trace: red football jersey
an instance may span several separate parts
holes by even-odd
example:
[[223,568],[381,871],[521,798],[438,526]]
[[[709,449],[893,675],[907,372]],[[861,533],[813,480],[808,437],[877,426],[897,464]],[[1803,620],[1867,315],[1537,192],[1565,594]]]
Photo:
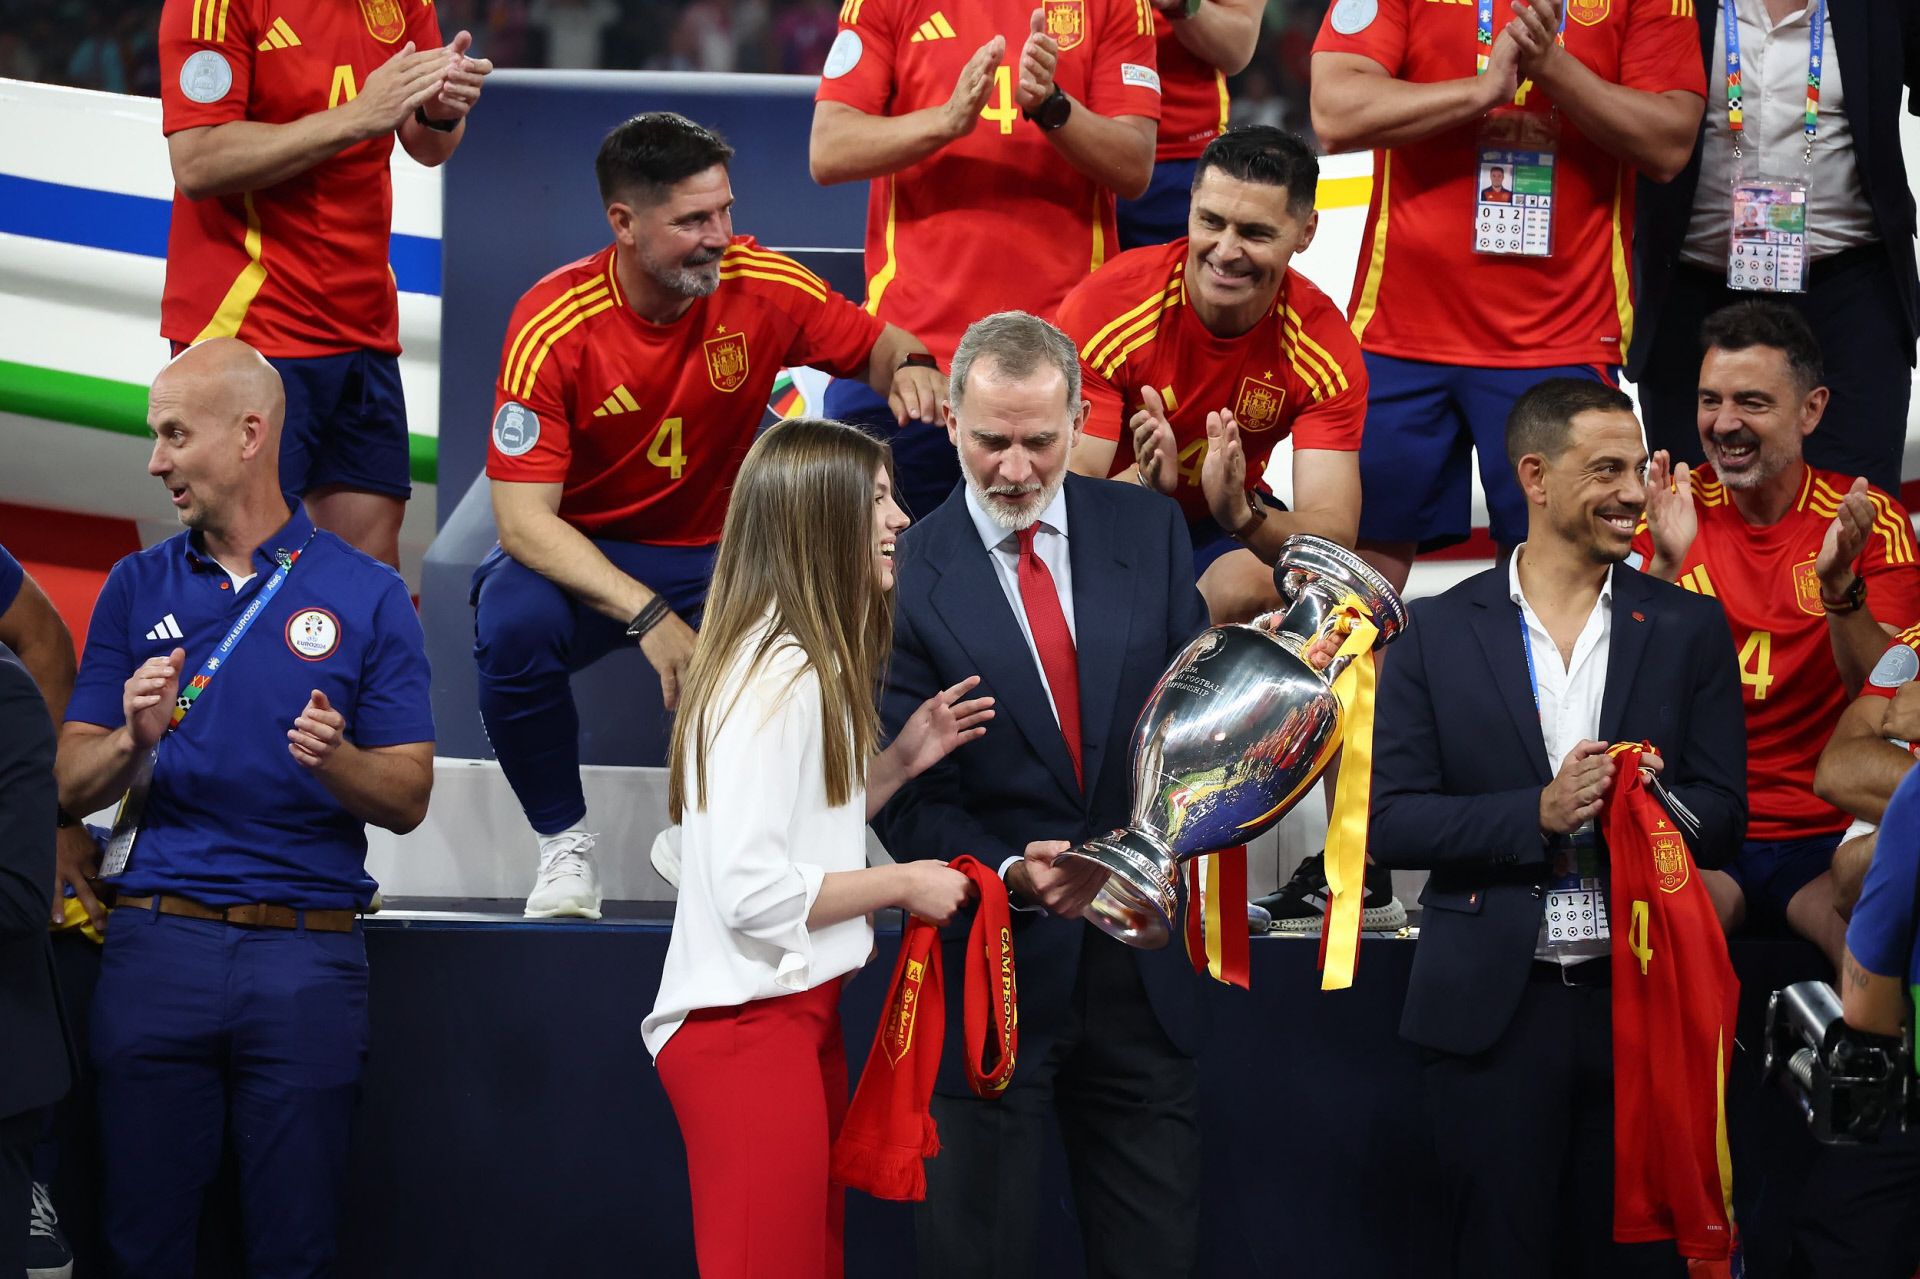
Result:
[[1318,287],[1294,269],[1287,271],[1272,312],[1242,336],[1219,339],[1204,327],[1188,303],[1184,283],[1189,241],[1185,239],[1125,252],[1074,289],[1060,308],[1059,323],[1079,348],[1085,398],[1092,404],[1086,431],[1093,437],[1118,441],[1111,472],[1116,474],[1134,463],[1129,419],[1144,403],[1142,388],[1152,386],[1161,393],[1179,449],[1180,484],[1175,494],[1190,521],[1210,516],[1199,478],[1208,445],[1205,426],[1208,413],[1230,408],[1241,423],[1249,480],[1258,484],[1275,443],[1291,435],[1297,448],[1351,451],[1359,449],[1368,395],[1368,378],[1358,345],[1340,311]]
[[[1029,31],[1034,0],[845,0],[840,31],[818,88],[818,99],[844,103],[870,115],[895,116],[947,103],[966,61],[996,33],[1005,36],[1007,51],[973,132],[917,164],[870,184],[865,257],[868,311],[912,333],[945,365],[968,324],[992,312],[1019,308],[1050,319],[1069,290],[1116,251],[1115,194],[1074,170],[1034,124],[1024,119],[1014,99],[1019,54]],[[1039,0],[1060,47],[1057,86],[1101,116],[1160,118],[1160,82],[1155,66],[1154,15],[1147,0]]]
[[[175,343],[235,335],[271,357],[310,357],[360,349],[399,352],[396,286],[388,264],[392,209],[390,162],[395,137],[387,135],[352,146],[291,179],[259,191],[197,200],[174,194],[160,332]],[[442,42],[430,0],[164,0],[159,32],[164,133],[243,120],[282,125],[353,100],[369,75],[411,41],[422,50]]]
[[[1795,505],[1775,524],[1760,528],[1746,523],[1708,465],[1692,471],[1699,532],[1681,568],[1678,585],[1718,599],[1726,613],[1738,651],[1748,739],[1749,839],[1784,840],[1845,830],[1851,817],[1814,796],[1812,786],[1817,760],[1850,697],[1835,665],[1814,562],[1851,478],[1807,467]],[[1857,568],[1869,583],[1867,607],[1884,622],[1903,622],[1920,615],[1920,576],[1910,518],[1895,498],[1871,489],[1876,520]],[[1643,519],[1633,550],[1650,559],[1653,546]]]
[[1612,750],[1617,765],[1601,821],[1609,857],[1611,918],[1616,921],[1611,966],[1615,1124],[1614,1239],[1625,1244],[1672,1239],[1682,1257],[1714,1260],[1728,1257],[1732,1240],[1732,1167],[1726,1136],[1724,1089],[1733,1050],[1739,986],[1713,905],[1681,834],[1639,777],[1640,744],[1620,744]]
[[1191,159],[1199,156],[1209,142],[1227,130],[1230,99],[1225,75],[1186,48],[1176,36],[1178,25],[1158,15],[1157,57],[1162,91],[1162,103],[1156,155],[1156,161]]
[[1920,623],[1900,632],[1892,639],[1861,688],[1861,693],[1891,699],[1901,686],[1920,676]]
[[615,273],[613,246],[549,274],[523,296],[513,312],[504,344],[487,470],[491,479],[564,484],[559,515],[591,537],[672,545],[707,545],[719,539],[732,482],[761,424],[776,375],[787,365],[811,365],[840,376],[861,377],[884,326],[788,257],[762,249],[749,237],[736,237],[722,256],[719,287],[668,326],[645,322],[627,304]]
[[[1476,126],[1470,124],[1374,155],[1375,177],[1349,311],[1356,331],[1368,351],[1399,358],[1490,368],[1623,362],[1632,324],[1630,273],[1636,173],[1559,118],[1551,258],[1500,256],[1473,253],[1477,169]],[[1649,92],[1680,90],[1706,95],[1697,24],[1691,8],[1670,0],[1568,0],[1565,49],[1606,81]],[[1413,0],[1370,0],[1364,5],[1331,5],[1313,51],[1364,55],[1400,79],[1420,83],[1454,80],[1474,73],[1477,58],[1476,5]],[[1528,82],[1517,96],[1522,109],[1544,115],[1554,112],[1550,96]],[[1507,3],[1493,4],[1495,32],[1513,17]]]

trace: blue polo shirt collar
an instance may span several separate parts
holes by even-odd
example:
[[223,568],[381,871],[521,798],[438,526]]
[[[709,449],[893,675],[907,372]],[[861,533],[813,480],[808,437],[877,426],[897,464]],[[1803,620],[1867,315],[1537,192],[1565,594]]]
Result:
[[[314,526],[302,503],[292,506],[287,521],[255,550],[253,560],[256,572],[264,571],[270,573],[279,565],[281,556],[294,554],[306,546],[314,531]],[[197,571],[221,569],[217,561],[203,549],[199,530],[190,530],[183,542],[183,548],[190,565]]]

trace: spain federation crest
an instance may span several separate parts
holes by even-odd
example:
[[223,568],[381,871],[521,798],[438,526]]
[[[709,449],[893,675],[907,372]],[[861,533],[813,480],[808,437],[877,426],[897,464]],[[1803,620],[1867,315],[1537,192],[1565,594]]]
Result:
[[1286,388],[1261,378],[1246,376],[1242,381],[1233,412],[1243,430],[1257,433],[1272,430],[1279,424],[1286,399]]
[[1085,16],[1083,0],[1043,0],[1045,34],[1053,38],[1062,53],[1077,47],[1085,40]]
[[738,389],[746,380],[749,367],[749,355],[746,336],[743,332],[721,334],[708,340],[702,345],[711,384],[719,391],[728,394]]
[[1792,570],[1794,594],[1797,606],[1804,612],[1815,617],[1824,617],[1825,609],[1821,601],[1819,578],[1815,569],[1816,556],[1793,566]]
[[1604,21],[1610,14],[1610,0],[1567,0],[1567,16],[1573,21],[1589,27],[1595,26]]
[[406,27],[399,0],[358,0],[368,30],[376,39],[388,44],[395,44],[404,36]]
[[1655,831],[1652,837],[1652,848],[1657,885],[1661,891],[1670,894],[1677,892],[1689,881],[1688,860],[1683,840],[1678,833],[1669,829]]

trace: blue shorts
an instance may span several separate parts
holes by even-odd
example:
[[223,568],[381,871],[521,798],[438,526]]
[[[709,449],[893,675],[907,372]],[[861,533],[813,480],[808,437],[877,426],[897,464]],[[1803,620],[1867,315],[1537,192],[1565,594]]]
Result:
[[411,492],[408,425],[397,356],[359,350],[338,355],[308,358],[269,358],[280,373],[286,390],[287,410],[281,448],[280,483],[284,492],[297,498],[321,488],[337,487],[407,499]]
[[1117,201],[1117,220],[1120,251],[1146,246],[1166,244],[1187,234],[1192,184],[1198,163],[1198,156],[1189,159],[1157,161],[1147,190],[1138,199]]
[[1482,485],[1486,493],[1493,540],[1507,547],[1526,540],[1527,507],[1505,453],[1506,418],[1514,403],[1529,388],[1551,377],[1575,377],[1618,384],[1618,367],[1575,365],[1522,369],[1491,369],[1407,360],[1367,352],[1363,354],[1370,381],[1368,412],[1359,455],[1364,492],[1359,534],[1370,541],[1415,542],[1426,551],[1465,541],[1472,527],[1470,466],[1476,447]]
[[[1187,522],[1192,547],[1195,578],[1199,579],[1215,561],[1237,549],[1245,549],[1243,545],[1209,516]],[[1288,507],[1271,493],[1261,489],[1262,504],[1270,511],[1287,511]]]
[[1788,840],[1770,841],[1746,841],[1732,862],[1722,869],[1739,885],[1746,900],[1749,925],[1765,924],[1777,927],[1785,925],[1787,904],[1801,889],[1831,868],[1832,858],[1844,832]]

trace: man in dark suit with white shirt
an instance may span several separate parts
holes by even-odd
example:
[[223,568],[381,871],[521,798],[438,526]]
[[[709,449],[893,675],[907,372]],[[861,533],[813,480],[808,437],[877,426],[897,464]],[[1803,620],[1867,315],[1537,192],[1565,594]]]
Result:
[[56,787],[54,777],[55,738],[47,707],[37,686],[11,651],[0,644],[0,1046],[0,1191],[0,1275],[19,1275],[25,1272],[32,1147],[42,1131],[42,1108],[64,1096],[71,1082],[71,1062],[63,1031],[48,926],[55,872]]
[[[890,734],[933,692],[977,673],[1000,714],[989,733],[903,787],[873,824],[895,858],[972,856],[1000,866],[1014,902],[1020,1038],[1014,1082],[997,1102],[973,1099],[959,1069],[960,1034],[951,1032],[933,1105],[943,1150],[927,1167],[928,1193],[915,1218],[921,1276],[1022,1276],[1034,1272],[1040,1216],[1039,1176],[1049,1109],[1059,1117],[1090,1273],[1114,1276],[1191,1276],[1197,1264],[1199,982],[1180,947],[1135,951],[1080,920],[1105,872],[1053,858],[1073,844],[1125,825],[1131,805],[1129,740],[1141,707],[1167,665],[1208,622],[1192,573],[1189,539],[1178,506],[1146,488],[1067,474],[1067,456],[1088,414],[1072,340],[1035,316],[1006,311],[974,323],[955,350],[944,414],[963,469],[964,484],[900,539],[895,642],[882,714]],[[949,1025],[960,1026],[962,982],[947,980]]]
[[1699,821],[1688,846],[1699,865],[1718,866],[1737,852],[1745,825],[1745,740],[1736,661],[1718,604],[1648,577],[1623,563],[1645,504],[1647,454],[1628,398],[1601,383],[1554,378],[1525,393],[1509,416],[1506,446],[1528,504],[1528,537],[1509,560],[1412,607],[1413,623],[1384,658],[1376,718],[1370,853],[1380,865],[1432,871],[1400,1034],[1425,1050],[1429,1108],[1440,1163],[1442,1220],[1422,1275],[1684,1275],[1672,1245],[1613,1245],[1613,1073],[1608,930],[1550,924],[1549,903],[1605,897],[1608,852],[1593,833],[1613,767],[1607,743],[1648,740],[1662,753],[1661,781]]

